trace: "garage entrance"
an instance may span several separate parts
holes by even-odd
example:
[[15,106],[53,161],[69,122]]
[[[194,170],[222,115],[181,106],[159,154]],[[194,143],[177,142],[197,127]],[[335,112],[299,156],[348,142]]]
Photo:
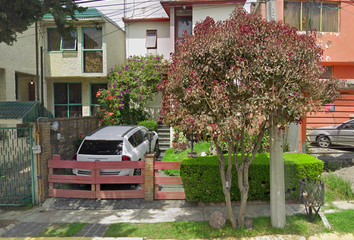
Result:
[[323,107],[322,111],[316,114],[308,115],[307,118],[307,129],[306,133],[307,141],[307,153],[315,156],[322,160],[326,160],[338,163],[342,163],[348,165],[354,165],[354,91],[352,90],[341,91],[341,98],[334,102]]

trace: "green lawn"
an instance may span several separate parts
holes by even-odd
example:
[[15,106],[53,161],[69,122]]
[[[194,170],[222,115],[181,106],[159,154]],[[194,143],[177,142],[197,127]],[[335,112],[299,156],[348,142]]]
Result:
[[[174,149],[173,148],[169,148],[171,149],[166,150],[165,154],[162,160],[164,162],[179,162],[186,158],[187,158],[187,153],[190,152],[191,152],[191,148],[188,148],[178,153],[174,153]],[[193,148],[193,152],[197,152],[199,155],[202,151],[203,152],[209,153],[210,143],[206,142],[198,142]],[[180,176],[179,171],[180,170],[164,170],[165,174],[169,175]]]
[[331,173],[321,178],[325,184],[325,202],[331,202],[337,200],[350,200],[354,199],[354,195],[352,191],[351,190],[350,184],[348,181],[344,180],[341,178],[332,173]]
[[354,234],[354,209],[349,209],[351,210],[343,210],[339,212],[327,214],[325,215],[327,219],[331,225],[334,231],[340,233],[350,233]]
[[212,229],[207,221],[197,222],[187,222],[151,223],[137,223],[133,224],[129,223],[118,223],[110,225],[110,226],[105,233],[104,237],[142,237],[150,239],[205,239],[218,238],[235,237],[239,238],[244,237],[252,237],[265,235],[282,234],[298,234],[306,237],[318,233],[326,232],[326,230],[319,218],[313,223],[308,223],[306,215],[287,216],[287,226],[283,229],[271,228],[270,218],[266,217],[259,217],[254,220],[254,228],[249,230],[243,229],[232,230],[229,220],[223,229]]

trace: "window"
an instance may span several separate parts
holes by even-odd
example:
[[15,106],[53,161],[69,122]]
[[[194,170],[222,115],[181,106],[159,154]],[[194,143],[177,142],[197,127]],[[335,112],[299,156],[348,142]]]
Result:
[[50,51],[65,51],[69,50],[72,51],[76,51],[77,49],[77,32],[75,28],[75,31],[71,33],[72,39],[66,39],[61,37],[56,28],[48,28],[47,31],[47,37],[48,43],[47,50]]
[[82,90],[81,83],[54,83],[54,103],[55,117],[78,117],[82,116]]
[[97,115],[98,110],[100,105],[99,104],[97,100],[97,99],[96,95],[99,90],[103,89],[107,89],[107,84],[99,83],[92,83],[90,86],[91,105],[90,110],[91,110],[91,114],[92,116]]
[[156,49],[157,47],[157,30],[147,30],[146,35],[146,48],[149,49]]
[[333,76],[333,66],[324,66],[325,70],[321,76],[322,79],[328,79]]
[[123,143],[122,141],[115,141],[95,140],[85,140],[81,147],[79,151],[79,154],[95,155],[122,155]]
[[102,72],[103,72],[103,61],[102,38],[102,28],[98,27],[99,28],[83,28],[83,69],[85,73]]
[[177,8],[176,11],[176,19],[175,24],[176,22],[175,30],[176,32],[175,33],[176,41],[180,42],[183,38],[183,33],[185,29],[190,36],[192,33],[192,10],[187,8],[188,9]]
[[[339,7],[338,3],[334,3],[312,2],[309,3],[305,2],[296,2],[284,1],[284,22],[289,24],[291,27],[295,27],[300,31],[305,31],[308,29],[315,29],[321,32],[339,32],[339,15],[338,11]],[[309,28],[308,18],[310,21],[311,27]],[[307,7],[309,10],[309,19],[307,12]]]

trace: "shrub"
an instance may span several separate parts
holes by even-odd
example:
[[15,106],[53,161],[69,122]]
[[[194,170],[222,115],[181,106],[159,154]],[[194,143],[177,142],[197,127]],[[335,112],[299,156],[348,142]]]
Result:
[[[187,200],[198,202],[223,202],[225,199],[222,189],[220,174],[218,166],[219,165],[217,156],[211,155],[211,156],[192,158],[194,159],[186,159],[182,160],[180,173],[183,183]],[[284,153],[285,187],[286,195],[286,199],[298,199],[299,180],[306,177],[313,178],[317,178],[321,175],[323,167],[323,162],[312,156],[306,154],[288,153]],[[249,169],[249,183],[250,187],[248,196],[248,200],[270,200],[270,165],[268,153],[258,153],[255,158]],[[233,168],[233,173],[232,184],[230,192],[232,201],[240,201],[240,193],[237,182],[236,168]]]
[[163,60],[163,56],[147,55],[145,56],[131,56],[122,64],[118,65],[115,69],[111,68],[107,76],[109,81],[107,90],[103,89],[97,92],[96,96],[99,103],[101,104],[102,110],[99,115],[101,119],[100,125],[109,125],[136,124],[141,121],[147,120],[149,116],[148,112],[144,110],[144,106],[148,103],[152,102],[157,93],[156,85],[161,81],[162,81],[168,69],[167,61]]
[[146,128],[150,130],[151,129],[153,131],[157,131],[157,122],[153,121],[141,121],[137,123],[139,124],[137,125],[145,126]]

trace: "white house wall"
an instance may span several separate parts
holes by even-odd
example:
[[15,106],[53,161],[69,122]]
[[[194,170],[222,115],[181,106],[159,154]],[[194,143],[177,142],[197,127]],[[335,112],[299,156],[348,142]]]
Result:
[[107,43],[107,50],[108,48],[107,57],[107,66],[108,70],[112,68],[114,69],[116,64],[117,65],[125,61],[125,34],[122,30],[117,28],[117,26],[116,26],[110,22],[106,22],[105,25],[105,31],[103,41]]
[[192,9],[192,13],[193,27],[194,28],[196,23],[203,20],[208,16],[212,18],[216,21],[222,20],[226,20],[229,16],[231,12],[235,9],[236,5],[237,4],[231,3],[227,4],[209,5],[194,5]]
[[36,75],[35,42],[35,36],[34,38],[35,30],[34,25],[29,27],[29,29],[22,34],[17,34],[17,42],[14,42],[13,46],[9,46],[4,43],[0,43],[0,87],[0,101],[16,101],[15,73],[18,72],[32,75]]
[[126,23],[126,50],[127,48],[126,55],[127,57],[137,55],[146,55],[148,52],[145,45],[146,41],[146,30],[157,30],[157,54],[161,55],[162,54],[165,58],[169,58],[171,52],[173,52],[173,40],[170,33],[170,24],[167,20],[166,22],[142,22]]

